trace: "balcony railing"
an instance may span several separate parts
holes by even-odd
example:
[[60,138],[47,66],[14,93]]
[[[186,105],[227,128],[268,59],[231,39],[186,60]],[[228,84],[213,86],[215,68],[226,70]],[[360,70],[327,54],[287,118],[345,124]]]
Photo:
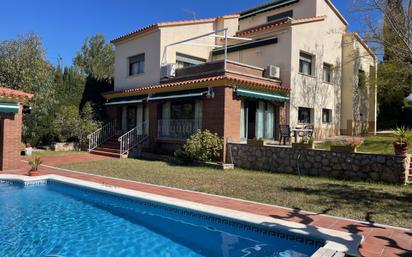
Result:
[[193,133],[202,128],[201,119],[189,119],[191,120],[184,119],[180,120],[174,119],[169,119],[165,120],[158,120],[158,138],[163,139],[186,139],[190,137]]

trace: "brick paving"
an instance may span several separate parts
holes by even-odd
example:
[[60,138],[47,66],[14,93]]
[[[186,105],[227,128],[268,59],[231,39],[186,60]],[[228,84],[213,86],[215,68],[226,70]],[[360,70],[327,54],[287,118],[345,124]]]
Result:
[[[305,224],[313,226],[326,228],[353,233],[361,233],[365,239],[360,248],[360,253],[366,257],[412,257],[412,230],[403,229],[386,226],[380,226],[364,222],[343,219],[314,213],[262,204],[230,198],[178,189],[165,187],[130,181],[128,181],[88,174],[66,171],[49,167],[42,166],[39,170],[42,175],[53,174],[100,183],[106,183],[117,187],[121,187],[155,194],[167,196],[214,206],[252,213]],[[43,164],[49,166],[56,166],[65,164],[94,161],[110,159],[110,157],[99,156],[86,153],[55,156],[43,157]],[[20,170],[7,173],[18,174],[26,174],[30,168],[27,163],[22,162]]]

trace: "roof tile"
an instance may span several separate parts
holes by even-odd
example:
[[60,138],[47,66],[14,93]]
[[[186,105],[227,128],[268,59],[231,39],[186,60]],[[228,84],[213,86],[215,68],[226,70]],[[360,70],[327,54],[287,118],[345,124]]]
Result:
[[0,97],[15,98],[21,99],[21,98],[25,99],[29,99],[33,97],[33,94],[28,93],[18,90],[11,89],[6,87],[0,87]]

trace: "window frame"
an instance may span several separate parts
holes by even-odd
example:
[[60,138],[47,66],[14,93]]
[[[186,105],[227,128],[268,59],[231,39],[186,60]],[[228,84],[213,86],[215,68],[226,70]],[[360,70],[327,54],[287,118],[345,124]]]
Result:
[[[207,62],[207,60],[203,58],[198,57],[182,53],[176,52],[176,61],[177,69],[190,67],[193,66],[203,64]],[[179,67],[179,63],[183,64],[183,66]]]
[[[128,73],[129,77],[137,76],[141,75],[145,73],[145,53],[141,53],[133,56],[128,57]],[[137,65],[137,73],[135,73],[134,74],[132,66],[135,65]]]
[[[331,124],[333,120],[332,113],[332,109],[324,108],[322,108],[322,123],[325,124]],[[325,119],[325,113],[327,113],[328,117],[326,121],[325,121],[324,117]]]
[[293,18],[294,13],[293,10],[288,10],[290,11],[287,11],[272,15],[268,16],[267,17],[266,19],[267,23],[274,22],[288,18]]
[[[303,124],[307,125],[309,124],[313,124],[314,109],[313,108],[305,107],[298,107],[298,124]],[[307,122],[306,122],[301,119],[300,120],[301,114],[300,112],[304,110],[307,110],[309,115],[308,117],[309,121]]]
[[[315,76],[314,69],[315,55],[302,51],[300,51],[299,54],[299,73],[303,75],[310,76],[312,77]],[[309,64],[309,73],[304,72],[303,66],[302,63],[307,64]],[[310,61],[307,60],[311,59],[310,60]]]
[[[333,73],[333,66],[330,64],[325,62],[323,63],[322,72],[322,81],[326,83],[332,83]],[[328,67],[329,73],[328,79],[325,79],[325,71],[326,71],[325,67]]]

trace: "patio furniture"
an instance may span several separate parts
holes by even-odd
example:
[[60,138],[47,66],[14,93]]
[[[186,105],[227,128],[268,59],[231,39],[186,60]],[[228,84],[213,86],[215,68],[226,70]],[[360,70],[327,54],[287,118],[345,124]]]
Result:
[[301,128],[296,128],[292,129],[292,131],[293,135],[294,133],[294,139],[296,144],[298,141],[299,136],[306,136],[310,135],[310,138],[313,134],[313,129]]
[[289,125],[280,125],[280,135],[279,146],[282,142],[282,138],[283,140],[283,144],[286,145],[286,140],[288,140],[290,144],[291,138],[291,130]]
[[313,136],[314,130],[314,126],[312,125],[307,125],[303,128],[310,130],[306,132],[305,136],[309,137],[310,138],[314,137]]

